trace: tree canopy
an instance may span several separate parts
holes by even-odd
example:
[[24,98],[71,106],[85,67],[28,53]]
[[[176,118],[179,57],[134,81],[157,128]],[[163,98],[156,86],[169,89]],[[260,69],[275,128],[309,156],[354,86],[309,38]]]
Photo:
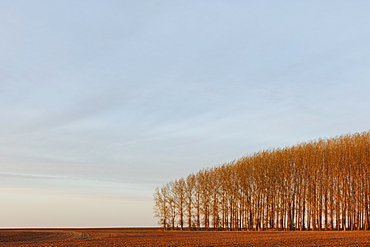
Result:
[[265,230],[269,229],[288,230],[370,230],[370,132],[364,132],[327,139],[321,139],[284,148],[261,151],[256,153],[219,166],[203,169],[198,172],[170,182],[155,190],[154,197],[155,204],[154,209],[159,222],[165,229],[214,230]]

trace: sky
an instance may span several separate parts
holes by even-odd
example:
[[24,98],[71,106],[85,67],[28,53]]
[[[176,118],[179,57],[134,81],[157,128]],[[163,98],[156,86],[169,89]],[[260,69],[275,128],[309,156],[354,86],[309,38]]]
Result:
[[0,228],[27,227],[100,227],[123,226],[157,226],[157,220],[153,216],[153,193],[155,188],[204,168],[220,165],[261,150],[290,146],[307,141],[370,130],[370,62],[369,1],[236,1],[203,0],[121,1],[114,0],[92,1],[5,0],[0,3]]

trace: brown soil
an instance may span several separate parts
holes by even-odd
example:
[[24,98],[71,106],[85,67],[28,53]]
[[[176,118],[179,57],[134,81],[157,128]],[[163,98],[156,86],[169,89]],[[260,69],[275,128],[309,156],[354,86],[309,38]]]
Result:
[[87,246],[370,246],[370,231],[363,231],[331,232],[329,231],[291,232],[267,231],[263,232],[215,232],[163,231],[156,229],[22,229],[16,230],[0,230],[0,246]]

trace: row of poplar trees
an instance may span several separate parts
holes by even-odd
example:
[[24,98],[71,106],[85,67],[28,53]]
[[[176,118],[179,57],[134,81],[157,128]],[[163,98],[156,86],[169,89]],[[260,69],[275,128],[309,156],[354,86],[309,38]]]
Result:
[[219,166],[201,170],[184,178],[172,181],[155,190],[154,196],[155,206],[155,215],[164,229],[215,230],[265,230],[269,229],[288,230],[370,230],[370,131],[328,139],[322,139],[285,148],[262,151]]

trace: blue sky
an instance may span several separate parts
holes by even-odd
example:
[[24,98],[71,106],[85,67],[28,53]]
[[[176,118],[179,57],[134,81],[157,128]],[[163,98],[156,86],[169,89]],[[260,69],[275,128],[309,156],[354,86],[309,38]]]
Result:
[[83,227],[106,226],[148,226],[157,225],[152,213],[152,195],[156,187],[205,167],[218,165],[264,149],[289,146],[314,139],[369,130],[370,110],[370,47],[369,16],[370,2],[364,1],[90,1],[9,1],[0,2],[0,134],[0,196],[1,200],[0,227]]

